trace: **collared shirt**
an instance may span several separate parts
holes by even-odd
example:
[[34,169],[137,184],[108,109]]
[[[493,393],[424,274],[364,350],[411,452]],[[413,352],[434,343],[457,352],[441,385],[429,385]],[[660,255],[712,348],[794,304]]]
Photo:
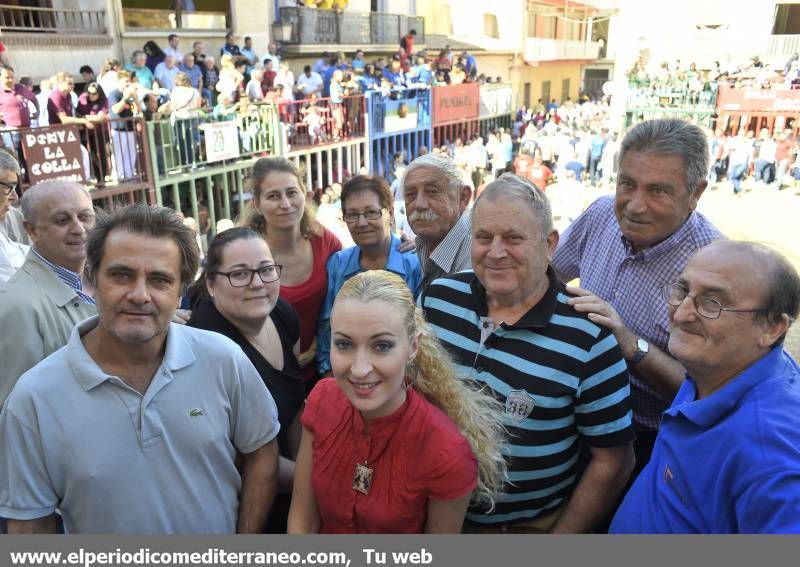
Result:
[[634,437],[631,416],[630,392],[625,362],[613,332],[591,322],[586,314],[579,313],[567,303],[570,297],[552,269],[548,268],[549,287],[542,299],[514,324],[490,320],[485,289],[471,270],[436,280],[420,298],[426,319],[443,345],[453,356],[459,374],[475,382],[503,404],[502,422],[509,434],[503,453],[508,456],[509,484],[496,501],[492,513],[483,507],[472,507],[466,518],[477,523],[497,524],[536,518],[556,509],[568,499],[577,482],[579,454],[583,443],[596,447],[613,447],[628,444]]
[[[614,196],[606,196],[598,199],[564,231],[551,263],[566,281],[580,277],[580,285],[611,304],[617,311],[625,324],[633,333],[666,352],[670,332],[666,304],[660,294],[659,287],[676,281],[689,259],[697,250],[724,236],[706,217],[694,211],[674,234],[652,247],[639,253],[634,253],[630,244],[623,236],[614,212]],[[638,427],[647,430],[657,430],[663,411],[670,405],[641,378],[631,371],[631,383],[634,413],[634,420]]]
[[611,533],[800,533],[800,439],[797,434],[797,417],[800,412],[800,368],[780,344],[719,389],[698,400],[696,382],[688,375],[662,421],[651,459],[627,494],[612,523]]
[[91,305],[95,305],[95,301],[93,297],[85,293],[82,289],[82,285],[81,276],[77,273],[58,265],[48,260],[39,254],[35,248],[31,250],[33,254],[57,275],[62,282],[75,291],[84,302]]
[[418,236],[416,240],[416,250],[423,272],[423,279],[420,290],[424,292],[434,279],[450,274],[471,268],[471,224],[469,211],[465,210],[454,226],[450,230],[441,242],[431,251],[424,240]]
[[163,51],[166,56],[172,56],[175,60],[176,64],[180,64],[183,60],[184,54],[178,50],[168,45]]
[[[330,317],[335,298],[341,288],[347,280],[359,273],[365,271],[360,264],[361,249],[357,245],[331,255],[327,263],[328,283],[327,294],[320,313],[320,321],[317,333],[317,352],[316,356],[320,377],[330,372],[331,367],[329,358],[331,345]],[[392,234],[389,250],[389,254],[384,269],[398,275],[405,280],[415,298],[420,292],[422,276],[420,265],[416,254],[412,252],[401,253],[398,249],[401,240],[396,236]]]
[[135,390],[118,377],[107,375],[87,351],[80,338],[99,324],[95,316],[74,327],[67,345],[22,376],[0,414],[0,444],[4,449],[4,466],[0,468],[0,516],[26,520],[49,516],[58,506],[68,533],[235,533],[240,502],[241,478],[235,464],[237,453],[249,454],[275,438],[280,431],[274,402],[258,373],[237,344],[219,334],[175,324],[169,326],[163,358],[144,394]]
[[180,70],[177,64],[171,68],[167,67],[165,63],[161,62],[155,68],[154,76],[160,87],[171,91],[174,86],[174,80]]

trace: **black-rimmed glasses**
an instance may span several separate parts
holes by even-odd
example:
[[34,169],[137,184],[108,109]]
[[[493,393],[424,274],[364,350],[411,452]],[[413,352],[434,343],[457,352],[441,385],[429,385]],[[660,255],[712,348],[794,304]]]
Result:
[[0,182],[0,187],[1,187],[6,190],[5,191],[6,196],[10,196],[17,188],[18,186],[18,182],[13,184],[9,184],[4,182]]
[[713,298],[704,296],[696,297],[689,296],[688,291],[682,284],[676,283],[664,285],[660,288],[662,296],[667,303],[674,307],[679,307],[687,297],[691,298],[699,315],[707,319],[715,319],[719,318],[722,312],[757,313],[767,311],[764,309],[737,309],[725,307],[717,300]]
[[217,271],[212,273],[226,276],[229,282],[232,287],[248,287],[252,282],[256,273],[263,283],[270,283],[278,280],[280,276],[282,265],[274,264],[262,266],[257,269],[248,269],[244,268],[235,270],[228,272]]
[[384,210],[383,208],[379,210],[370,209],[361,213],[349,213],[344,215],[344,219],[346,223],[350,224],[354,224],[358,222],[362,215],[366,220],[371,221],[376,220],[382,216]]

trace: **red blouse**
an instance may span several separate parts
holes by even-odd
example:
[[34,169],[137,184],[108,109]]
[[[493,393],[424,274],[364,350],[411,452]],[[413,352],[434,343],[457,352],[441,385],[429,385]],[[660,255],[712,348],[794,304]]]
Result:
[[[300,322],[300,347],[301,353],[307,352],[315,338],[322,304],[326,297],[328,280],[326,267],[328,259],[332,254],[341,250],[341,242],[332,232],[322,226],[320,234],[310,239],[313,258],[312,272],[308,279],[299,285],[292,286],[280,285],[280,296],[289,302],[298,314]],[[316,365],[313,360],[303,371],[304,378],[308,380],[316,376]]]
[[[314,435],[313,448],[312,484],[321,519],[320,533],[423,533],[428,499],[453,500],[469,494],[477,485],[477,462],[467,441],[446,414],[426,400],[422,395],[411,389],[403,406],[391,415],[369,422],[369,432],[364,432],[364,422],[360,412],[353,407],[333,378],[321,380],[309,396],[301,423]],[[370,491],[366,495],[352,489],[356,464],[365,461],[374,470]]]

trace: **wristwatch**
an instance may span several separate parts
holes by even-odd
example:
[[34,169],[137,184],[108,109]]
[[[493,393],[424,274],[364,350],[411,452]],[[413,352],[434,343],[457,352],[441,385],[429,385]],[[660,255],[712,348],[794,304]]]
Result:
[[630,366],[635,366],[639,364],[649,351],[649,343],[645,340],[641,338],[637,338],[637,343],[636,341],[637,348],[632,358],[629,360]]

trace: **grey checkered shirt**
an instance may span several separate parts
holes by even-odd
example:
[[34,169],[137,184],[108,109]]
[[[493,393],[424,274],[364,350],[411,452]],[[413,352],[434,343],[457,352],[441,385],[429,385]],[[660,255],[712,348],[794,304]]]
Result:
[[[644,251],[634,254],[629,242],[624,238],[614,213],[614,197],[605,196],[598,199],[564,231],[553,259],[553,265],[567,281],[578,277],[582,288],[589,290],[614,306],[627,327],[635,334],[666,352],[669,335],[669,328],[666,305],[659,292],[659,287],[678,278],[689,258],[695,251],[724,236],[708,219],[698,212],[693,212],[676,232],[664,241]],[[639,429],[650,430],[658,429],[662,413],[669,407],[668,403],[632,371],[630,375],[634,418],[635,423]]]

